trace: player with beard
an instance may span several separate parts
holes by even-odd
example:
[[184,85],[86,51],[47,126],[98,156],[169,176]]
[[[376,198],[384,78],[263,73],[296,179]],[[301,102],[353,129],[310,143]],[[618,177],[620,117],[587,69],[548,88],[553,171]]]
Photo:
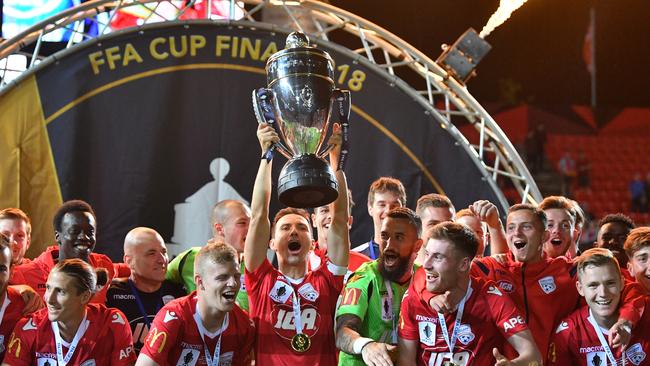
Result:
[[[610,251],[602,248],[594,248],[586,251],[576,260],[578,279],[576,285],[580,294],[586,300],[586,304],[574,312],[561,322],[556,330],[549,348],[549,364],[555,366],[589,365],[632,365],[639,366],[650,365],[650,360],[647,356],[650,351],[650,338],[647,333],[650,328],[650,316],[646,311],[632,333],[630,342],[625,348],[611,346],[607,340],[607,332],[617,321],[620,315],[621,292],[624,285],[619,265]],[[650,297],[645,297],[645,309],[650,305]]]
[[608,249],[613,253],[621,267],[622,272],[625,278],[630,279],[634,279],[630,275],[626,268],[627,267],[628,259],[624,249],[624,244],[628,235],[635,227],[635,225],[631,218],[621,213],[607,215],[600,220],[598,225],[599,227],[597,239],[595,247]]
[[[438,365],[450,363],[457,365],[494,365],[497,359],[497,365],[529,365],[534,362],[541,363],[541,357],[532,336],[519,311],[510,298],[498,290],[494,282],[481,278],[470,279],[470,267],[478,247],[478,239],[471,229],[458,223],[445,222],[434,226],[425,249],[426,259],[423,268],[418,269],[402,301],[399,325],[399,365]],[[451,306],[457,310],[445,315],[432,310],[428,304],[428,299],[435,293],[449,292],[455,300]],[[507,340],[516,350],[519,356],[511,361],[503,357],[499,350]]]
[[381,245],[382,253],[379,259],[362,265],[349,280],[342,295],[342,300],[336,313],[336,344],[341,352],[339,356],[339,365],[392,365],[391,356],[395,353],[397,341],[397,329],[401,300],[409,284],[415,259],[422,244],[421,236],[422,224],[420,219],[411,209],[398,207],[388,212],[381,226]]
[[247,314],[237,306],[235,301],[240,278],[238,254],[232,246],[222,242],[211,241],[201,248],[195,259],[195,278],[197,290],[189,295],[172,301],[163,307],[154,319],[152,328],[135,365],[142,366],[175,365],[209,366],[216,365],[250,365],[255,336],[255,329]]
[[[51,246],[32,262],[15,267],[15,272],[11,279],[11,284],[25,284],[33,288],[39,295],[44,296],[48,276],[52,269],[57,263],[67,259],[78,258],[88,263],[94,268],[104,268],[108,273],[109,282],[116,276],[112,261],[105,255],[93,252],[96,242],[96,218],[93,208],[87,203],[80,200],[71,200],[62,204],[54,215],[53,222],[55,236],[58,246]],[[100,303],[105,303],[107,286],[102,286],[95,292],[91,302]]]
[[570,253],[575,254],[575,233],[576,214],[572,202],[563,196],[548,196],[540,203],[539,208],[544,211],[547,217],[547,224],[550,234],[548,239],[544,244],[543,248],[546,255],[552,258],[563,256],[571,257]]
[[74,258],[61,261],[50,271],[47,281],[45,296],[47,307],[35,313],[30,317],[21,319],[16,325],[13,333],[8,341],[3,366],[52,365],[78,365],[117,366],[133,365],[136,359],[133,347],[131,332],[123,314],[119,310],[107,307],[102,304],[89,304],[94,292],[107,281],[105,269],[94,269],[85,261]]
[[[313,238],[308,214],[305,210],[289,208],[281,210],[276,216],[271,227],[269,220],[269,208],[271,192],[272,160],[267,160],[266,151],[280,139],[275,130],[267,124],[259,124],[257,135],[263,154],[255,181],[251,203],[252,216],[244,248],[245,278],[249,296],[250,313],[256,327],[259,341],[256,347],[256,363],[260,365],[336,365],[336,350],[334,342],[333,318],[336,302],[343,285],[343,275],[347,272],[349,245],[347,185],[344,172],[338,168],[341,145],[341,127],[335,123],[332,136],[328,143],[334,146],[330,153],[330,162],[338,182],[338,198],[334,201],[332,219],[328,232],[327,262],[312,271],[308,271],[308,254],[313,248]],[[269,245],[276,253],[278,260],[278,269],[273,268],[266,255]]]
[[[509,208],[506,229],[506,238],[511,252],[506,255],[486,257],[474,260],[471,272],[472,277],[485,277],[496,282],[500,289],[511,297],[521,312],[532,333],[542,356],[546,357],[554,326],[576,308],[580,296],[575,287],[575,269],[572,262],[564,257],[550,258],[542,251],[543,243],[548,241],[550,234],[546,228],[547,222],[546,214],[537,207],[527,204],[517,204]],[[625,306],[622,310],[620,319],[610,330],[610,341],[618,345],[627,342],[629,335],[627,328],[638,320],[643,311],[640,289],[634,286],[627,286],[624,293]],[[451,310],[449,304],[454,301],[444,294],[433,298],[428,302],[437,311],[445,313]],[[514,351],[506,346],[506,356],[512,356]]]
[[627,264],[629,272],[643,288],[646,295],[650,295],[650,227],[640,227],[632,230],[625,241],[624,247],[629,260]]

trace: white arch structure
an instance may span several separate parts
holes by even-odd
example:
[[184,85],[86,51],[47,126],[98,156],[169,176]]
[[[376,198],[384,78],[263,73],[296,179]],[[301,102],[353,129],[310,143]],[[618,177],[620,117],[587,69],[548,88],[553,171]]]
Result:
[[[212,2],[207,2],[208,10],[201,21],[280,30],[300,30],[341,51],[355,54],[355,61],[384,73],[392,86],[399,87],[422,105],[425,114],[430,114],[455,140],[473,160],[499,199],[502,207],[508,207],[507,201],[497,182],[498,177],[510,180],[516,189],[522,202],[535,203],[541,201],[541,194],[530,173],[511,143],[495,121],[473,97],[464,84],[451,77],[446,70],[414,47],[385,29],[356,15],[331,5],[312,0],[293,1],[277,0],[230,0],[230,14],[244,14],[241,19],[216,19],[208,16]],[[97,41],[111,32],[109,23],[117,10],[146,6],[149,10],[149,15],[142,19],[142,25],[164,22],[190,22],[178,19],[196,0],[183,1],[177,0],[93,0],[67,10],[35,25],[15,37],[0,43],[0,96],[38,68],[56,61],[57,54],[45,58],[40,52],[44,35],[63,27],[73,33],[63,52],[67,52],[81,42]],[[263,9],[273,6],[284,15],[280,17],[285,24],[271,24],[259,22]],[[14,54],[24,54],[30,61],[24,70],[10,70],[7,58]],[[354,36],[355,45],[343,45],[330,41],[338,32],[345,32]],[[458,129],[457,125],[470,123],[478,132],[478,139],[471,140]],[[92,36],[84,32],[84,21],[96,22],[99,30],[99,36]],[[171,6],[176,8],[174,17],[166,17],[159,9]],[[20,77],[8,82],[4,81],[9,72],[20,73]],[[98,20],[103,13],[104,21]],[[33,50],[24,53],[25,48]]]

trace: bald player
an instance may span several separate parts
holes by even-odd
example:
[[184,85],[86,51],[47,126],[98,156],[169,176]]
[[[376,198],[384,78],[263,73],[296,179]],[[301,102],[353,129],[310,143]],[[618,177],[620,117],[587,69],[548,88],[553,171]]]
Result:
[[128,278],[120,278],[113,280],[107,293],[107,306],[118,308],[126,315],[131,327],[136,354],[141,349],[146,338],[152,321],[163,305],[174,299],[185,295],[185,292],[181,286],[165,279],[168,261],[167,250],[161,235],[153,229],[145,227],[137,227],[127,234],[124,241],[124,261],[132,272]]

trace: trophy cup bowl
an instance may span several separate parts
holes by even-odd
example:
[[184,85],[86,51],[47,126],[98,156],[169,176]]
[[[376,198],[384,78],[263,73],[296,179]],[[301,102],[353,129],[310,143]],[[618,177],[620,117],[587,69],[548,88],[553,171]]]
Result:
[[[330,203],[338,197],[338,184],[330,164],[322,158],[329,152],[329,147],[321,151],[324,140],[328,133],[335,86],[333,73],[334,63],[329,54],[314,47],[310,47],[308,38],[303,33],[295,32],[287,36],[286,48],[272,55],[266,63],[268,100],[274,117],[270,123],[276,130],[282,141],[274,148],[289,159],[281,171],[278,183],[278,195],[281,202],[290,207],[302,208],[319,207]],[[254,99],[254,105],[259,118],[259,111]]]

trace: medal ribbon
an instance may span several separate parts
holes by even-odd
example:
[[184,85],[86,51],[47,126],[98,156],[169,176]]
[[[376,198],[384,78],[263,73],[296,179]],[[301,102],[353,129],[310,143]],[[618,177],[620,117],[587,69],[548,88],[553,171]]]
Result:
[[[140,297],[137,289],[131,279],[128,279],[128,281],[131,291],[134,296],[139,310],[141,314],[148,329],[151,329],[150,323],[149,316],[146,311],[143,303]],[[160,294],[161,287],[156,294],[158,299],[160,300],[156,306],[156,314],[160,310],[161,306],[160,301],[162,300]]]
[[302,334],[303,332],[303,328],[301,316],[300,301],[298,296],[292,286],[290,286],[293,296],[292,306],[293,308],[294,323],[296,330],[297,334]]
[[83,318],[79,326],[67,352],[64,357],[63,352],[63,341],[61,336],[59,332],[59,327],[57,321],[52,322],[52,328],[55,338],[56,347],[57,355],[57,361],[59,366],[66,366],[73,356],[79,342],[88,328],[89,322],[86,318],[87,314],[85,313]]
[[5,312],[8,306],[11,302],[8,297],[8,292],[5,292],[5,298],[2,305],[0,309],[0,324],[1,324],[4,317]]
[[467,290],[464,296],[459,303],[456,318],[454,324],[454,328],[452,332],[451,339],[449,338],[449,334],[445,319],[443,314],[439,313],[438,314],[439,323],[442,330],[443,336],[449,348],[451,354],[453,355],[453,349],[454,349],[458,334],[458,330],[460,326],[465,304],[471,292],[471,279],[470,279]]
[[[606,354],[612,365],[618,365],[615,357],[605,338],[603,333],[600,327],[597,323],[593,315],[591,310],[589,310],[589,315],[588,320],[591,324],[594,329],[601,344]],[[624,366],[626,363],[625,358],[625,354],[626,353],[622,352],[622,357],[621,364]]]
[[210,355],[208,347],[205,341],[205,335],[207,331],[202,323],[201,317],[197,302],[195,313],[193,317],[197,326],[199,333],[204,345],[204,351],[206,362],[208,366],[219,366],[220,352],[222,334],[226,331],[226,329],[229,323],[229,313],[225,313],[222,326],[218,331],[219,335],[214,351],[213,355]]

